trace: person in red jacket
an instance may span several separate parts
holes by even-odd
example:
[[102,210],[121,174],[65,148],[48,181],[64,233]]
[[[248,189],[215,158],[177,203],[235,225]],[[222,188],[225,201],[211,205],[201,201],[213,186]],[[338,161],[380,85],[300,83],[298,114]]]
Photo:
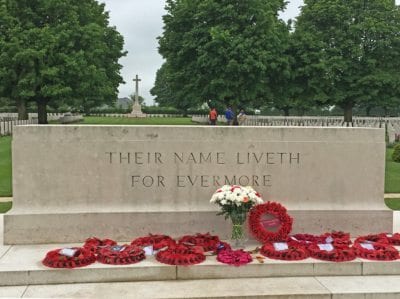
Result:
[[209,120],[211,125],[216,125],[217,121],[218,114],[215,108],[212,108],[209,113]]

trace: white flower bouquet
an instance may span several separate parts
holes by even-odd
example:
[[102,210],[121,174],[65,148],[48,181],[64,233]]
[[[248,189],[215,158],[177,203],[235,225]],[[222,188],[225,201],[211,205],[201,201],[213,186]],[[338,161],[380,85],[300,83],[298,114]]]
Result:
[[250,186],[245,187],[237,185],[225,185],[215,191],[211,198],[210,202],[218,205],[221,207],[221,211],[216,215],[224,215],[226,219],[230,218],[233,224],[232,239],[237,243],[238,240],[244,239],[244,235],[243,224],[245,223],[248,211],[254,206],[258,204],[262,204],[263,200],[258,192],[257,192]]

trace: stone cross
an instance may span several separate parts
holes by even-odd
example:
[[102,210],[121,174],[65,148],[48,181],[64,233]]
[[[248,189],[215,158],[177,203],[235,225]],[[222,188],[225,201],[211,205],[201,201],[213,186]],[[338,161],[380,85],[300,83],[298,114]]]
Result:
[[136,86],[135,87],[135,104],[137,103],[138,105],[139,101],[139,81],[140,83],[141,79],[140,80],[137,74],[135,79],[132,80],[135,82]]

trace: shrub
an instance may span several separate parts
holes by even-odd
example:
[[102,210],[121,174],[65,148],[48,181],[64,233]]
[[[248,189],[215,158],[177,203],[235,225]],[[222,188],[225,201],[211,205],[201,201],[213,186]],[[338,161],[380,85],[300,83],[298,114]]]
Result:
[[144,113],[151,114],[172,114],[177,115],[183,113],[177,109],[173,107],[168,107],[150,106],[142,106],[142,110]]
[[394,150],[392,155],[392,159],[395,163],[396,162],[400,163],[400,143],[396,145],[395,144]]

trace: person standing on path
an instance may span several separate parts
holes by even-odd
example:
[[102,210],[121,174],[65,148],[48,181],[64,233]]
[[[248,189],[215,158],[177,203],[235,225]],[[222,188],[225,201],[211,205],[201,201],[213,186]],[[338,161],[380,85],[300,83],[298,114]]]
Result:
[[234,114],[231,108],[232,107],[228,107],[225,112],[225,117],[227,121],[227,125],[229,125],[229,126],[233,124]]
[[241,109],[239,115],[238,113],[237,121],[238,119],[238,124],[239,126],[243,126],[246,120],[246,118],[247,118],[245,113],[243,109]]
[[216,125],[218,116],[218,114],[215,108],[211,108],[210,112],[209,113],[209,117],[210,125]]

